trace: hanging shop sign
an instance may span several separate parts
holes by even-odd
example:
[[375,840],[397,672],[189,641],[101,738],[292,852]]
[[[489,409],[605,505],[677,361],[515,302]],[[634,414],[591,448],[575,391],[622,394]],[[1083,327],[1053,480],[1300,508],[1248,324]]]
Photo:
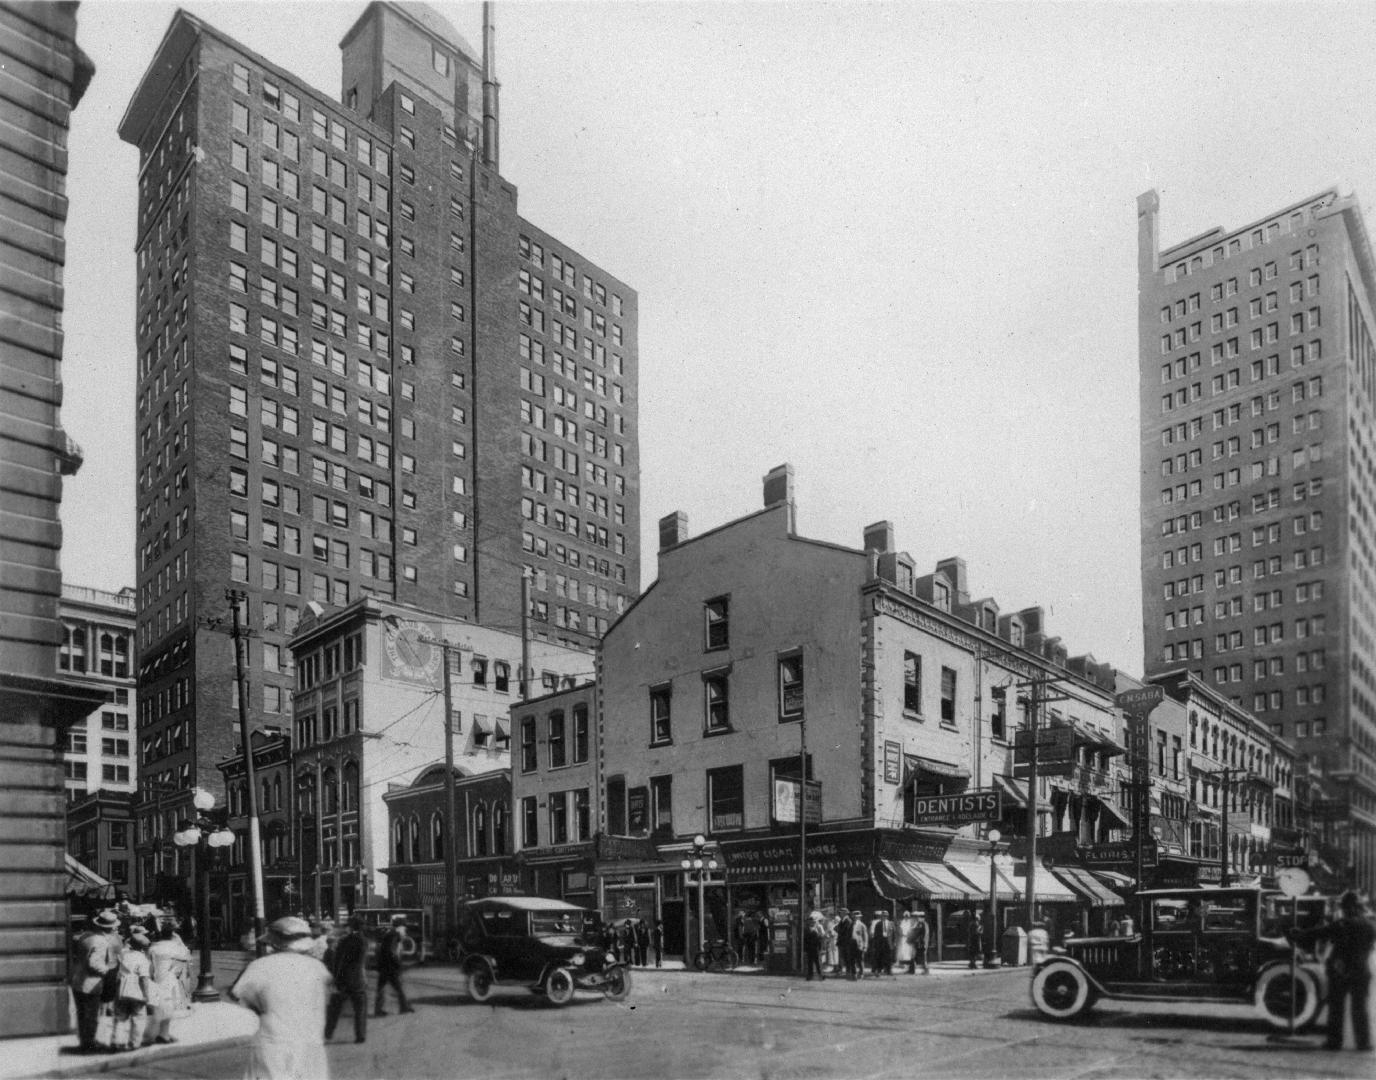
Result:
[[997,821],[1002,818],[1002,805],[1001,792],[997,789],[971,791],[953,795],[915,796],[912,801],[912,815],[909,822],[916,825],[958,825],[979,822]]

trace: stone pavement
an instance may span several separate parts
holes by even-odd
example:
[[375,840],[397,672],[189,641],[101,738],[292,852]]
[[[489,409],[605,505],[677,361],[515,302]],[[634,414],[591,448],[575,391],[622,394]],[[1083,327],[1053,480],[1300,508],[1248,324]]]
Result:
[[[161,1063],[183,1055],[240,1043],[250,1038],[257,1028],[256,1016],[225,998],[218,1002],[195,1004],[189,1013],[173,1021],[172,1030],[176,1043],[148,1046],[131,1051],[81,1056],[72,1052],[77,1042],[75,1033],[0,1040],[0,1080],[31,1080],[35,1078],[97,1076],[156,1058]],[[214,965],[222,995],[247,960],[240,953],[216,952]],[[965,961],[943,961],[930,964],[932,977],[972,976],[1013,969],[970,969]],[[634,969],[646,972],[678,973],[686,978],[696,974],[678,960],[666,960],[661,968]],[[746,977],[766,974],[762,967],[741,965],[730,975]],[[109,1021],[103,1018],[97,1037],[108,1042]],[[826,978],[844,981],[846,976],[833,973]],[[904,974],[893,975],[895,979],[911,977]]]

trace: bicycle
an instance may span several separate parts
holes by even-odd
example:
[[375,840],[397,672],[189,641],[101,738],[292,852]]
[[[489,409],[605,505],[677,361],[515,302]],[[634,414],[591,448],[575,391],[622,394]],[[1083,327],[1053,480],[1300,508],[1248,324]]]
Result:
[[739,964],[739,956],[734,948],[725,940],[717,939],[694,955],[694,968],[699,971],[730,971]]

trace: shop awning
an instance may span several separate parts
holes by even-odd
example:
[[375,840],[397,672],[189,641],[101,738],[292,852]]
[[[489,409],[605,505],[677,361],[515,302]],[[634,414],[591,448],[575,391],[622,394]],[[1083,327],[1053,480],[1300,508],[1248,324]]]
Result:
[[510,733],[509,720],[503,717],[498,717],[495,721],[495,736],[500,739],[509,738]]
[[1026,808],[1027,804],[1026,789],[1026,783],[996,773],[993,777],[995,787],[1002,792],[1005,802],[1019,808]]
[[873,860],[872,875],[874,885],[881,895],[890,900],[900,900],[915,896],[937,901],[966,901],[987,899],[987,893],[977,889],[945,865],[937,863],[890,859],[880,857]]
[[1075,892],[1079,894],[1093,907],[1125,906],[1126,901],[1103,885],[1086,870],[1077,866],[1059,865],[1053,868],[1054,875]]
[[[1042,858],[1038,856],[1035,877],[1035,897],[1038,902],[1053,903],[1078,902],[1079,898],[1077,894],[1065,886],[1048,868]],[[1011,877],[1020,898],[1025,897],[1027,891],[1026,876],[1012,874]],[[999,859],[1007,859],[1010,871],[1012,860],[1007,856],[999,856]]]
[[493,720],[487,716],[479,714],[473,714],[473,725],[475,730],[489,735],[493,733]]
[[924,774],[946,780],[970,780],[971,773],[968,767],[914,755],[905,755],[906,782],[910,783]]
[[[948,866],[980,891],[983,897],[987,899],[991,874],[989,854],[950,850],[945,857]],[[1011,863],[996,863],[997,873],[995,879],[998,898],[1001,902],[1012,902],[1020,898],[1020,893],[1012,877]]]
[[1101,817],[1108,818],[1110,828],[1129,828],[1131,823],[1125,812],[1112,802],[1102,798],[1098,798]]
[[1135,879],[1127,875],[1115,871],[1095,869],[1090,872],[1092,876],[1118,889],[1131,890],[1135,887]]
[[102,899],[113,899],[114,893],[113,885],[69,854],[65,854],[65,863],[67,878],[66,892],[67,896],[88,897]]

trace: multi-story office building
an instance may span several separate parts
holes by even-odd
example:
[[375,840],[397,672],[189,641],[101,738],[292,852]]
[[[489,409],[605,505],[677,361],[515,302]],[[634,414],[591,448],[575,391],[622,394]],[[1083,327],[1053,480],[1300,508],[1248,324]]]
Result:
[[535,637],[563,645],[590,646],[638,589],[637,297],[632,289],[517,213],[517,189],[497,171],[496,83],[490,68],[444,19],[422,5],[371,3],[344,39],[342,104],[183,11],[174,18],[120,125],[121,138],[138,147],[138,544],[140,736],[162,739],[163,751],[144,764],[150,784],[221,789],[216,763],[233,751],[236,695],[225,587],[248,593],[248,709],[253,723],[285,723],[293,689],[287,644],[305,603],[342,607],[371,595],[455,619],[515,631],[521,619],[521,574],[532,571]]
[[69,1030],[68,949],[62,747],[66,725],[77,723],[101,702],[102,694],[58,672],[61,527],[59,516],[64,477],[77,471],[82,455],[61,426],[66,195],[65,185],[70,118],[93,76],[93,65],[76,43],[76,3],[0,3],[0,46],[4,54],[5,123],[0,131],[0,201],[5,223],[0,257],[0,416],[0,591],[0,777],[0,895],[0,941],[0,1037],[56,1033]]
[[63,637],[58,654],[58,670],[103,694],[105,700],[82,721],[67,728],[64,761],[68,800],[76,800],[93,791],[133,792],[137,775],[137,749],[132,720],[137,706],[132,652],[135,629],[134,591],[128,588],[116,592],[64,584],[59,609]]
[[1329,190],[1233,231],[1216,228],[1163,250],[1158,239],[1159,199],[1153,190],[1138,199],[1142,553],[1147,678],[1179,670],[1190,674],[1256,715],[1334,782],[1346,804],[1347,877],[1362,889],[1376,888],[1376,486],[1376,355],[1372,335],[1376,271],[1357,199]]

